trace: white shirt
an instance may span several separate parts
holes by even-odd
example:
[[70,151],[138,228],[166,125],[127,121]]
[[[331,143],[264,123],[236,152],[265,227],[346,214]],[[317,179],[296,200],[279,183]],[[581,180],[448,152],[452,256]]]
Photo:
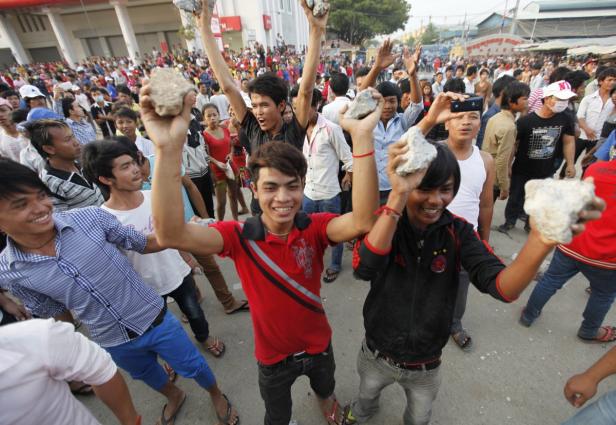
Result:
[[107,352],[81,334],[75,332],[73,325],[63,322],[57,322],[52,319],[33,319],[0,327],[0,413],[0,424],[7,425],[42,424],[65,425],[100,425],[88,409],[71,394],[67,381],[81,381],[90,385],[101,385],[109,381],[117,373],[117,368]]
[[[578,119],[583,118],[588,126],[594,131],[597,139],[598,139],[601,133],[603,125],[608,117],[614,109],[614,105],[609,96],[607,98],[605,104],[603,101],[598,90],[593,93],[584,97],[580,103],[577,114]],[[580,128],[581,132],[580,137],[581,139],[590,140],[583,129]]]
[[34,147],[28,142],[27,146],[20,152],[19,158],[19,162],[24,165],[35,171],[41,178],[45,168],[45,161]]
[[[170,293],[182,284],[184,278],[190,273],[191,269],[182,258],[177,250],[167,249],[156,253],[142,254],[132,251],[122,250],[136,270],[146,283],[156,290],[161,296]],[[142,191],[144,200],[139,207],[131,210],[112,210],[104,204],[100,207],[114,215],[121,224],[132,227],[136,230],[147,235],[154,232],[151,202],[151,191]]]
[[478,226],[480,197],[487,175],[484,162],[481,156],[480,149],[473,145],[473,150],[471,156],[465,160],[457,160],[460,167],[461,180],[460,187],[456,195],[452,201],[447,207],[450,212],[463,218],[473,225],[476,230]]
[[330,103],[324,106],[322,110],[322,115],[328,120],[338,125],[339,125],[339,113],[343,106],[352,102],[345,96],[338,96]]
[[467,78],[464,78],[465,89],[465,93],[472,94],[476,93],[475,92],[475,82],[476,80],[471,81]]
[[343,162],[343,171],[352,171],[352,153],[343,135],[341,127],[323,117],[320,113],[310,138],[306,135],[303,147],[303,152],[308,164],[304,194],[309,198],[314,201],[331,199],[340,193],[340,185],[338,179],[339,161]]
[[214,95],[210,97],[210,102],[217,106],[219,113],[221,122],[229,118],[228,110],[229,104],[228,100],[225,95],[221,94],[217,94],[219,95]]
[[545,81],[543,75],[540,73],[530,79],[532,80],[530,82],[530,87],[531,91],[542,87],[545,85]]
[[0,156],[11,159],[15,161],[19,161],[19,157],[20,153],[29,143],[28,139],[20,133],[17,137],[10,136],[3,130],[5,129],[0,129]]
[[241,95],[247,108],[252,109],[252,104],[251,99],[249,94],[245,92],[240,90]]
[[444,83],[444,79],[441,83],[438,83],[436,80],[432,85],[432,90],[434,97],[442,92],[443,92]]
[[198,93],[196,99],[195,107],[200,111],[203,112],[203,107],[210,102],[210,100],[208,96],[201,93]]
[[152,141],[149,140],[140,135],[137,135],[135,143],[137,147],[143,154],[145,157],[156,154],[155,153],[155,147]]

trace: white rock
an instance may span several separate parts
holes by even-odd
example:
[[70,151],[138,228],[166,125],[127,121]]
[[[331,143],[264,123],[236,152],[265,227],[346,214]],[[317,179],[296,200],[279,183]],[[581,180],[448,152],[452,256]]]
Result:
[[547,239],[561,243],[569,243],[572,238],[571,226],[578,221],[578,214],[594,199],[594,183],[577,180],[563,180],[545,179],[543,180],[530,180],[525,184],[526,197],[524,208],[525,212],[533,218],[538,231]]
[[364,90],[360,92],[350,104],[345,114],[345,118],[356,119],[361,119],[365,117],[374,111],[378,107],[378,103],[373,97],[373,93],[369,90]]
[[402,177],[422,169],[427,168],[437,155],[437,151],[434,145],[426,141],[425,137],[417,127],[412,127],[402,136],[401,140],[406,140],[409,149],[404,155],[405,161],[400,164],[396,169],[396,173]]
[[150,96],[155,108],[156,113],[161,116],[175,116],[180,114],[182,110],[184,96],[191,90],[195,88],[177,72],[169,68],[156,68],[153,72],[149,83],[151,88],[151,92]]
[[326,15],[330,8],[329,2],[326,0],[307,0],[307,6],[313,11],[313,15],[317,17],[320,17]]

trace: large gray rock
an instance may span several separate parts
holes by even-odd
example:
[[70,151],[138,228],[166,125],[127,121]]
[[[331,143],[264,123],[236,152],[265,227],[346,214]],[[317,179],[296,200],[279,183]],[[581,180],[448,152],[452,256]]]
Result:
[[326,15],[330,8],[330,3],[326,0],[307,0],[307,4],[309,8],[313,11],[313,15],[317,17],[321,17],[325,15]]
[[590,182],[577,180],[556,180],[555,179],[531,180],[526,183],[525,188],[526,197],[524,207],[525,212],[534,219],[535,226],[542,236],[549,240],[561,243],[569,243],[572,239],[571,225],[575,224],[579,219],[578,214],[594,199],[594,184]]
[[189,91],[194,89],[194,86],[184,79],[182,75],[170,68],[156,68],[152,73],[149,83],[151,90],[150,97],[155,108],[156,113],[161,116],[175,116],[180,114],[182,110],[184,97]]
[[350,104],[349,107],[345,113],[345,118],[356,119],[361,119],[365,117],[377,109],[378,103],[373,97],[371,90],[364,90],[360,92]]
[[419,170],[427,168],[437,155],[437,151],[434,145],[427,141],[420,130],[416,127],[412,127],[402,136],[401,140],[406,140],[409,149],[404,155],[405,161],[400,164],[396,169],[396,173],[401,176],[405,176]]
[[[200,14],[203,4],[202,0],[173,0],[174,5],[180,9],[192,13]],[[217,0],[207,0],[210,11],[213,11]]]

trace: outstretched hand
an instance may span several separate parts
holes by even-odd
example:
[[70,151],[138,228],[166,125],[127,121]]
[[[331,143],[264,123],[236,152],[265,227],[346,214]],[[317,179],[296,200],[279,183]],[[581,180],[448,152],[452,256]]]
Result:
[[391,65],[395,62],[396,58],[392,51],[393,48],[393,44],[390,39],[386,39],[381,47],[378,49],[375,61],[375,66],[381,70],[385,69]]
[[348,108],[348,104],[343,106],[339,113],[339,118],[340,126],[350,134],[354,140],[364,134],[369,134],[372,138],[372,133],[380,119],[384,103],[382,95],[374,88],[367,88],[371,91],[373,99],[377,100],[377,108],[371,113],[362,119],[361,120],[348,118],[344,115]]
[[392,187],[392,192],[402,195],[404,195],[405,200],[408,194],[419,186],[427,171],[427,168],[419,170],[405,176],[401,176],[396,173],[396,168],[405,161],[404,155],[408,152],[409,148],[407,141],[403,139],[401,139],[390,146],[388,150],[388,158],[387,171],[389,180]]
[[407,47],[404,48],[403,57],[404,63],[408,73],[410,77],[411,76],[415,75],[417,71],[417,67],[421,56],[422,47],[419,42],[415,47],[414,53],[412,55]]
[[178,149],[182,148],[186,140],[189,124],[191,120],[191,108],[195,101],[196,92],[192,91],[185,95],[184,100],[183,109],[179,116],[167,117],[162,117],[156,113],[150,96],[151,90],[151,86],[147,83],[141,88],[140,95],[141,119],[148,135],[157,148],[171,147]]

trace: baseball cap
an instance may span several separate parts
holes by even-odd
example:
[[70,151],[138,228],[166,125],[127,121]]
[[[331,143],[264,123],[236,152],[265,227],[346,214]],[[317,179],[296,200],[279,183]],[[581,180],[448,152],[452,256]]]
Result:
[[76,70],[78,72],[85,72],[85,70],[83,66],[78,66]]
[[6,99],[2,98],[0,98],[0,107],[5,106],[6,106],[11,110],[13,109],[11,105]]
[[43,119],[47,119],[64,120],[61,116],[49,109],[44,107],[32,108],[28,115],[28,121],[31,121]]
[[32,85],[25,85],[19,88],[19,92],[22,98],[30,98],[45,97],[38,88]]
[[560,80],[549,85],[543,88],[543,98],[553,96],[561,100],[567,100],[578,95],[571,90],[571,86],[566,80]]

